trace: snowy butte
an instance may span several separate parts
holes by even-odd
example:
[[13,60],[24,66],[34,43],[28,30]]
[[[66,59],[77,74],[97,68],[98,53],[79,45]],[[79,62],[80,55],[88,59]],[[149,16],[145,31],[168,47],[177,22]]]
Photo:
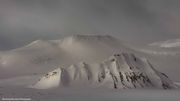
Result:
[[[33,83],[26,86],[31,88],[40,89],[49,89],[59,87],[85,87],[87,86],[96,88],[100,87],[118,89],[154,88],[163,89],[170,89],[175,88],[173,82],[169,79],[167,75],[156,70],[147,59],[139,57],[136,53],[139,53],[124,44],[124,43],[113,37],[108,35],[73,35],[75,36],[66,37],[62,39],[58,40],[39,40],[35,41],[28,45],[24,47],[5,52],[0,55],[0,72],[1,70],[0,76],[12,76],[30,75],[29,78],[34,74],[40,75],[39,80],[31,79]],[[43,72],[45,75],[41,75]]]

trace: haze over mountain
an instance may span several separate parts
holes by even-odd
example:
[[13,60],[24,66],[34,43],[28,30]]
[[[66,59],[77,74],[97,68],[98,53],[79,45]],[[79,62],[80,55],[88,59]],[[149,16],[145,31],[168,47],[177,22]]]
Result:
[[59,39],[57,38],[77,34],[85,34],[83,35],[91,34],[95,35],[100,34],[102,35],[109,34],[118,38],[124,41],[141,44],[145,44],[150,43],[155,41],[166,40],[180,37],[180,32],[179,28],[180,24],[180,13],[180,4],[179,0],[115,0],[74,0],[76,1],[68,0],[30,0],[32,1],[25,0],[21,1],[17,0],[2,0],[0,3],[0,16],[0,50],[7,50],[16,48],[29,43],[34,40],[41,39]]
[[[79,85],[88,85],[83,83],[91,82],[92,84],[104,86],[110,88],[119,88],[123,89],[138,88],[162,88],[167,89],[176,88],[175,84],[163,73],[158,72],[148,60],[139,58],[133,54],[141,55],[145,54],[128,46],[119,40],[111,36],[107,35],[75,35],[58,40],[38,40],[31,43],[23,47],[9,51],[2,52],[0,61],[1,77],[5,79],[6,78],[11,78],[13,79],[9,79],[9,82],[20,82],[17,84],[25,86],[25,79],[13,78],[11,77],[17,76],[15,77],[22,76],[26,78],[28,75],[31,82],[26,83],[26,86],[31,85],[38,80],[36,79],[32,80],[36,74],[39,78],[43,73],[48,72],[56,68],[61,67],[56,70],[49,73],[44,77],[34,86],[31,87],[35,88],[44,89],[54,87],[61,85],[65,86],[72,85],[72,86]],[[7,82],[7,79],[1,83],[4,84],[3,82]]]
[[[44,71],[38,69],[41,68],[46,68],[43,70],[45,70],[49,69],[49,65],[51,67],[60,66],[58,65],[65,66],[65,67],[81,61],[88,62],[100,62],[117,52],[125,50],[131,50],[120,43],[117,39],[110,36],[104,36],[94,35],[96,36],[90,35],[76,35],[68,37],[58,40],[38,40],[31,43],[21,48],[16,49],[9,51],[1,52],[1,57],[0,61],[2,72],[3,73],[11,71],[13,73],[9,73],[9,76],[12,75],[15,70],[17,75],[19,73],[17,72],[26,73],[31,72],[26,68],[30,68],[35,72],[42,72]],[[24,70],[23,71],[19,71],[19,68],[20,69]]]
[[0,100],[20,100],[45,101],[132,101],[179,101],[180,97],[180,72],[179,64],[180,56],[179,46],[180,30],[180,0],[0,0]]
[[[172,74],[169,77],[169,72],[164,73],[159,70],[167,70],[163,67],[161,67],[162,58],[156,58],[160,55],[154,55],[141,51],[142,48],[137,49],[138,47],[135,48],[128,44],[120,40],[109,35],[75,35],[63,38],[57,40],[38,40],[34,41],[27,45],[23,47],[7,51],[0,52],[0,97],[9,96],[31,96],[30,99],[37,100],[51,100],[55,101],[60,99],[65,100],[74,100],[73,97],[74,95],[76,99],[104,99],[105,97],[116,100],[123,99],[135,100],[148,98],[147,95],[157,94],[152,96],[155,99],[167,99],[178,99],[179,95],[173,96],[169,96],[172,94],[180,94],[174,90],[177,89],[179,89],[180,85],[175,79],[171,79]],[[157,97],[157,95],[163,93],[169,97]],[[171,92],[163,92],[164,89],[170,89],[174,91]],[[145,97],[140,97],[136,96],[132,93],[143,95],[143,93]],[[136,89],[136,91],[128,91],[131,89]],[[176,77],[178,74],[173,73]],[[128,95],[128,98],[123,95]],[[152,64],[157,63],[156,66]],[[165,63],[163,66],[168,65]],[[82,95],[87,97],[82,97]],[[168,63],[173,62],[169,61]]]

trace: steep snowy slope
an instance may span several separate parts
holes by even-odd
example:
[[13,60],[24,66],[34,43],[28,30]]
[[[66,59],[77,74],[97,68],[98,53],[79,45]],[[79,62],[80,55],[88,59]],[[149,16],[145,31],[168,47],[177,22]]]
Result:
[[29,86],[30,88],[45,89],[53,87],[55,87],[59,86],[59,84],[61,80],[61,69],[59,68],[57,69],[56,69],[51,72],[50,72],[40,79],[39,79],[38,83],[32,86],[31,85]]
[[[180,47],[178,46],[174,46],[166,48],[164,47],[160,47],[158,44],[157,46],[153,45],[131,45],[130,47],[137,51],[142,52],[139,54],[143,54],[141,56],[148,58],[148,60],[150,60],[153,65],[155,65],[157,68],[159,70],[166,73],[167,74],[175,81],[178,82],[180,82],[179,76],[180,76],[179,72],[180,72],[179,64],[180,56]],[[176,40],[170,40],[168,41],[163,45],[167,44],[172,43],[172,44],[177,42],[177,45],[179,40],[178,39]],[[154,42],[157,43],[159,42]]]
[[175,86],[172,82],[168,77],[168,76],[163,73],[159,72],[156,70],[154,68],[149,62],[148,60],[139,58],[134,55],[135,54],[125,53],[121,53],[119,54],[115,54],[108,59],[100,63],[96,63],[92,64],[92,63],[83,62],[76,64],[69,66],[71,67],[63,68],[59,68],[51,72],[50,72],[41,78],[36,84],[32,85],[32,88],[43,89],[53,88],[58,86],[62,87],[71,86],[81,87],[86,86],[97,87],[101,87],[119,89],[124,89],[145,88],[151,88],[168,89],[175,88]]

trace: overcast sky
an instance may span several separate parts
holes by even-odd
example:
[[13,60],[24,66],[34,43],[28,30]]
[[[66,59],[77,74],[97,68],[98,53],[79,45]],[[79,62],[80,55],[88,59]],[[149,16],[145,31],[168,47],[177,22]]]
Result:
[[60,38],[64,36],[75,34],[109,34],[119,38],[126,41],[140,43],[146,43],[160,40],[164,40],[174,38],[180,38],[180,0],[0,0],[0,50],[6,50],[15,48],[26,44],[34,40],[41,39],[55,39]]

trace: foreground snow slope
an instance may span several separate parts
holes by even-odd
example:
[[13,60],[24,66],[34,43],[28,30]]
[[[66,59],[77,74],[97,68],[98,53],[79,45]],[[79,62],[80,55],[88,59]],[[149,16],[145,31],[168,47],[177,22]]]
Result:
[[168,89],[175,88],[175,86],[172,82],[168,77],[168,76],[163,73],[159,72],[156,70],[154,68],[149,62],[148,60],[139,58],[134,55],[135,54],[125,53],[121,53],[119,54],[115,54],[108,59],[100,63],[96,63],[92,64],[92,63],[83,62],[76,64],[72,65],[69,67],[65,68],[61,67],[53,71],[48,73],[44,76],[35,84],[31,86],[32,88],[43,89],[53,88],[58,86],[63,87],[72,86],[81,87],[85,86],[96,87],[101,87],[118,89],[122,89],[143,88],[151,88]]
[[32,100],[30,101],[179,101],[180,97],[180,91],[178,90],[116,90],[98,89],[88,89],[70,88],[61,88],[61,90],[57,89],[45,90],[29,89],[25,88],[15,88],[9,87],[7,88],[0,88],[0,98],[12,97],[15,98],[27,98]]

